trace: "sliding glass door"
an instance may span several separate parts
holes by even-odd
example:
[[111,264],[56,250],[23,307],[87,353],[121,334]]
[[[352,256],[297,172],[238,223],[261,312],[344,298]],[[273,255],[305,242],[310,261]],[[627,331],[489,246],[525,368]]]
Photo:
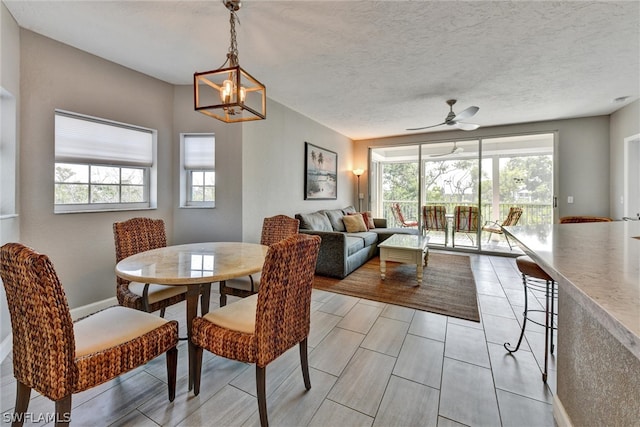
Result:
[[[551,224],[553,220],[553,155],[555,134],[542,134],[435,142],[403,146],[372,148],[370,155],[370,181],[371,209],[375,216],[387,218],[390,227],[408,227],[413,220],[420,232],[430,236],[430,245],[469,250],[512,251],[500,233],[483,232],[482,227],[491,222],[501,224],[506,220],[511,209],[522,209],[518,224]],[[395,205],[402,214],[402,218],[392,209]]]

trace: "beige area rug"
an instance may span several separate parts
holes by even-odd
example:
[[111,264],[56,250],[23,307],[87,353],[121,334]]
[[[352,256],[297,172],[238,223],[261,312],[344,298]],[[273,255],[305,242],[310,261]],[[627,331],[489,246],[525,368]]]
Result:
[[478,322],[480,321],[476,293],[476,288],[469,257],[465,255],[455,255],[430,252],[427,266],[423,274],[423,283],[418,287],[415,265],[387,262],[386,280],[380,279],[379,258],[375,257],[342,280],[316,275],[314,281],[314,288],[323,290],[412,308]]

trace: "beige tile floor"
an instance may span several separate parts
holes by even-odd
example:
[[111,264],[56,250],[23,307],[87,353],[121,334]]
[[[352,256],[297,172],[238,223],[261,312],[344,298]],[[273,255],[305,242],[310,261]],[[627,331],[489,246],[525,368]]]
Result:
[[[517,342],[523,302],[521,280],[513,259],[472,254],[471,258],[477,285],[482,322],[477,323],[351,297],[314,290],[309,348],[312,390],[305,392],[296,347],[270,365],[267,370],[267,388],[270,425],[278,426],[553,426],[552,394],[555,390],[555,360],[552,356],[549,384],[545,385],[541,380],[544,345],[544,329],[531,323],[520,351],[511,356],[501,347],[505,341]],[[197,397],[187,390],[186,344],[182,341],[179,347],[179,368],[176,400],[170,404],[167,399],[165,362],[163,357],[94,389],[73,396],[72,426],[202,426],[240,426],[259,425],[255,392],[255,372],[252,366],[214,356],[205,352],[201,393]],[[14,405],[15,387],[10,355],[0,364],[2,424],[6,423]],[[34,420],[53,411],[53,403],[33,392],[29,410]],[[178,319],[184,335],[184,306],[178,305],[168,310],[167,317]],[[218,294],[213,294],[212,307],[216,307]]]

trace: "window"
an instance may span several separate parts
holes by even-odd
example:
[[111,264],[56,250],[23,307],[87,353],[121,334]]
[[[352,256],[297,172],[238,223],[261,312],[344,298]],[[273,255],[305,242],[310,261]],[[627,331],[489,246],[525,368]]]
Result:
[[215,207],[215,136],[212,134],[181,134],[181,149],[183,170],[181,172],[181,207]]
[[55,114],[55,168],[54,175],[55,213],[107,210],[145,209],[155,207],[155,194],[152,194],[150,183],[155,173],[154,162],[154,148],[156,144],[156,132],[152,130],[57,110]]

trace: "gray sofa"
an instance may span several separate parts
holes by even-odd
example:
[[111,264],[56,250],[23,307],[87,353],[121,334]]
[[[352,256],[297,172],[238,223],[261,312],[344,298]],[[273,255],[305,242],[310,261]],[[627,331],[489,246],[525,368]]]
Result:
[[418,230],[411,228],[387,228],[386,219],[373,218],[376,227],[364,232],[348,233],[342,219],[346,215],[357,211],[350,206],[343,209],[322,210],[304,214],[296,214],[295,217],[300,220],[300,233],[319,235],[322,239],[316,267],[316,274],[333,277],[341,278],[345,277],[377,254],[378,250],[377,244],[397,233],[410,234],[418,234]]

